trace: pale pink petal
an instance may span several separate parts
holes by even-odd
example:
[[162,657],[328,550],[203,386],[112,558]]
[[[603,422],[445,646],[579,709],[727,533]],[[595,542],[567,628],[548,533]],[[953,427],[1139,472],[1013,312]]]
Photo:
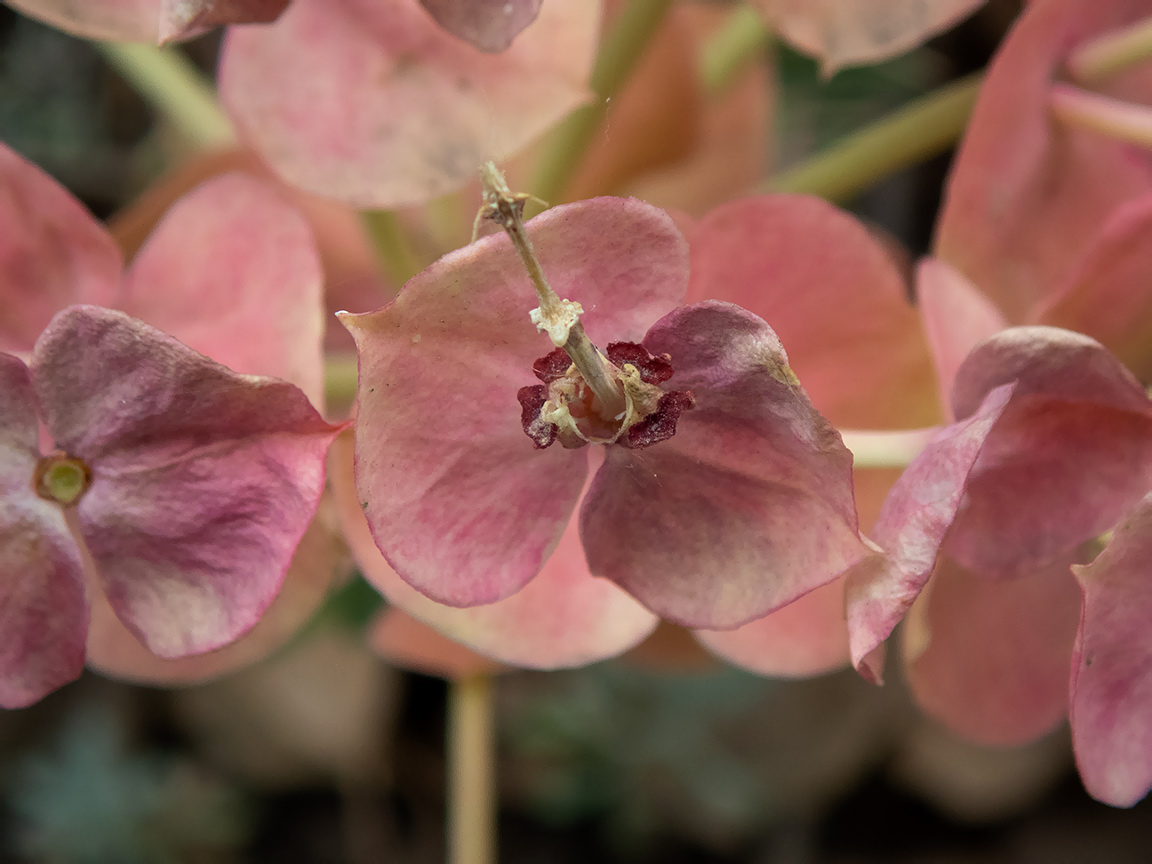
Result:
[[1071,724],[1078,767],[1086,789],[1099,800],[1114,806],[1130,807],[1146,795],[1152,785],[1152,727],[1148,723],[1152,708],[1152,643],[1149,639],[1148,623],[1152,614],[1152,580],[1148,579],[1152,553],[1152,496],[1146,496],[1116,531],[1110,543],[1090,566],[1073,568],[1083,590],[1083,609],[1073,657],[1071,687]]
[[1066,286],[1035,311],[1038,321],[1086,333],[1104,344],[1142,380],[1152,378],[1152,242],[1152,193],[1116,208],[1086,250]]
[[762,675],[781,677],[807,677],[832,671],[848,664],[849,660],[847,630],[845,624],[845,586],[842,577],[818,588],[772,614],[731,631],[695,631],[696,637],[711,651],[731,663]]
[[753,0],[753,5],[759,9],[786,40],[821,60],[824,73],[829,75],[844,66],[873,63],[904,53],[962,20],[983,4],[986,0]]
[[935,363],[939,387],[946,415],[951,415],[951,406],[946,402],[957,370],[975,346],[1008,326],[1003,317],[991,302],[983,295],[961,274],[946,263],[937,259],[925,258],[919,263],[917,271],[917,293],[918,305]]
[[1080,597],[1066,560],[1012,580],[990,581],[967,571],[943,555],[933,575],[930,588],[914,605],[904,632],[908,681],[919,707],[964,738],[989,746],[1016,746],[1038,738],[1067,715],[1069,662],[1079,614]]
[[160,0],[159,41],[164,42],[192,37],[216,26],[225,24],[264,23],[274,21],[288,5],[289,0]]
[[421,3],[443,28],[457,37],[465,40],[481,51],[496,53],[505,51],[520,32],[535,20],[540,10],[542,0],[420,0]]
[[19,708],[34,703],[51,691],[80,676],[84,660],[84,640],[88,615],[83,582],[83,566],[80,553],[59,507],[38,497],[33,490],[33,477],[39,457],[36,401],[24,363],[11,355],[0,353],[0,634],[0,708]]
[[[1052,0],[1030,3],[994,58],[953,168],[937,230],[935,254],[961,271],[1015,323],[1029,320],[1032,306],[1065,284],[1082,253],[1115,207],[1152,190],[1152,158],[1147,151],[1054,121],[1049,115],[1048,98],[1053,78],[1062,74],[1062,63],[1077,45],[1099,34],[1145,18],[1150,10],[1143,0]],[[1148,104],[1152,95],[1152,66],[1139,64],[1097,86],[1105,94]]]
[[590,96],[585,86],[595,50],[600,11],[598,1],[545,3],[536,22],[502,55],[483,54],[440,29],[416,0],[345,0],[296,0],[274,26],[231,29],[226,39],[220,74],[221,94],[241,133],[284,179],[305,189],[365,207],[387,207],[420,202],[466,185],[486,159],[507,159]]
[[375,546],[352,482],[349,440],[344,435],[334,444],[332,477],[346,537],[363,573],[391,602],[445,636],[485,656],[514,666],[547,669],[576,667],[618,655],[646,637],[656,625],[656,618],[609,581],[592,578],[587,569],[574,518],[566,528],[557,547],[534,580],[516,593],[500,602],[467,608],[456,608],[436,603],[408,585],[395,573]]
[[67,305],[81,301],[105,306],[113,301],[120,281],[121,258],[113,240],[77,200],[45,173],[0,143],[0,307],[0,351],[29,352],[36,338],[57,311]]
[[506,667],[456,642],[394,606],[383,611],[371,626],[370,641],[371,647],[391,665],[417,672],[450,680],[465,678],[481,674],[495,674],[505,671]]
[[237,372],[283,378],[299,386],[317,406],[323,406],[323,367],[322,342],[324,319],[321,264],[311,231],[301,215],[265,183],[237,172],[210,179],[179,200],[166,214],[131,264],[118,308],[150,324]]
[[279,590],[293,553],[317,507],[324,481],[324,454],[337,429],[324,423],[300,391],[288,383],[235,374],[147,325],[118,312],[79,305],[57,315],[36,344],[31,373],[47,427],[61,449],[92,467],[93,483],[78,504],[79,523],[109,600],[123,622],[158,656],[171,658],[211,650],[231,641],[252,627]]
[[964,416],[985,392],[1003,383],[1015,382],[1012,400],[969,475],[967,497],[948,540],[947,551],[963,565],[983,576],[1021,574],[1059,557],[1112,526],[1152,485],[1152,408],[1140,384],[1120,362],[1091,338],[1055,328],[1025,327],[1004,330],[974,350],[957,373],[953,393],[955,415]]
[[591,571],[618,584],[659,615],[692,628],[727,629],[760,618],[836,577],[864,555],[852,497],[851,458],[836,431],[815,411],[793,375],[777,337],[762,319],[730,303],[706,301],[674,311],[655,324],[642,343],[653,355],[669,354],[675,371],[665,388],[693,393],[696,406],[681,415],[675,437],[644,449],[610,448],[581,509],[581,535]]
[[7,4],[29,15],[82,38],[122,41],[156,42],[158,38],[161,0],[4,0]]
[[[494,602],[515,592],[537,573],[559,539],[584,484],[587,450],[535,449],[523,429],[517,389],[536,383],[531,364],[554,348],[529,322],[528,311],[538,304],[521,261],[504,235],[493,235],[441,259],[410,281],[393,303],[374,314],[341,316],[358,343],[360,380],[356,443],[356,475],[360,500],[377,543],[401,577],[436,601],[459,607]],[[551,209],[527,225],[544,272],[559,295],[583,304],[585,328],[594,342],[639,341],[646,325],[677,305],[688,281],[686,244],[665,213],[633,200],[598,199]]]
[[883,652],[879,650],[925,586],[936,563],[940,547],[963,500],[967,478],[993,428],[1008,404],[1012,389],[1006,386],[992,391],[974,415],[941,430],[910,465],[895,485],[882,509],[872,537],[887,553],[883,559],[862,565],[848,575],[846,591],[848,631],[853,665],[868,679],[878,683],[882,680]]

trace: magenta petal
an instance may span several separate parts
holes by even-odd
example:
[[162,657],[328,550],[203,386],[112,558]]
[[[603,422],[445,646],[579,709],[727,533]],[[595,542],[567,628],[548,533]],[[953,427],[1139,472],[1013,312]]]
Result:
[[1148,578],[1152,557],[1152,496],[1146,496],[1119,527],[1109,544],[1090,566],[1073,568],[1083,593],[1083,607],[1072,665],[1071,692],[1071,723],[1077,763],[1086,789],[1099,800],[1114,806],[1131,807],[1152,789],[1152,727],[1148,722],[1152,709],[1152,643],[1149,639],[1148,623],[1152,618],[1152,581]]
[[[517,390],[534,382],[533,363],[554,348],[529,322],[528,311],[538,304],[523,266],[505,235],[497,235],[450,254],[411,280],[392,304],[374,313],[341,318],[357,341],[360,367],[356,445],[356,478],[363,507],[378,546],[404,580],[437,601],[458,607],[490,603],[514,593],[537,573],[566,526],[587,472],[587,450],[537,449],[523,431]],[[553,208],[527,225],[545,273],[558,293],[585,306],[584,326],[595,341],[640,341],[645,325],[676,305],[687,285],[687,256],[684,242],[665,213],[636,201],[604,198]]]
[[221,95],[245,139],[291,184],[363,207],[389,207],[420,202],[466,185],[486,159],[504,159],[520,150],[590,96],[586,86],[598,36],[600,4],[591,0],[545,3],[535,23],[502,55],[484,54],[440,29],[416,0],[295,0],[277,23],[269,27],[232,28],[224,46],[220,76]]
[[131,264],[118,308],[158,328],[191,347],[238,372],[282,378],[299,386],[318,407],[323,404],[322,340],[324,323],[321,264],[311,231],[301,215],[266,184],[247,175],[229,174],[212,179],[182,198],[165,216]]
[[127,626],[158,656],[169,658],[210,650],[232,641],[252,626],[277,593],[295,549],[315,511],[324,482],[324,455],[337,430],[323,421],[298,389],[287,383],[235,374],[147,325],[116,311],[80,306],[61,311],[37,342],[31,372],[47,426],[60,448],[92,467],[93,483],[78,504],[80,526],[111,605]]
[[0,353],[0,634],[0,708],[18,708],[31,704],[79,675],[82,669],[88,616],[80,552],[59,507],[38,497],[31,486],[38,459],[36,401],[24,363],[10,355]]
[[974,350],[957,373],[952,400],[957,416],[963,416],[984,391],[1006,381],[1016,382],[1011,405],[1000,419],[969,476],[966,501],[947,540],[948,553],[982,577],[1027,572],[1061,556],[1112,526],[1152,485],[1152,408],[1139,383],[1119,361],[1090,338],[1054,328],[1030,327],[1005,330]]
[[159,41],[164,42],[192,37],[216,26],[226,24],[267,23],[275,20],[288,5],[289,0],[160,0]]
[[46,22],[67,32],[82,38],[127,41],[156,42],[158,37],[160,0],[4,0],[8,4],[30,16]]
[[1080,597],[1066,560],[1011,580],[991,581],[966,571],[944,556],[936,568],[928,591],[914,605],[904,631],[908,681],[916,700],[923,710],[963,737],[988,746],[1015,746],[1039,738],[1067,714],[1069,661],[1080,609]]
[[419,1],[444,29],[484,52],[498,53],[506,50],[521,31],[535,20],[539,12],[542,0],[432,0]]
[[865,548],[858,535],[851,480],[851,456],[832,427],[812,407],[788,366],[782,346],[764,320],[732,304],[707,301],[675,310],[654,325],[642,343],[652,354],[670,354],[675,373],[665,387],[694,394],[696,406],[681,416],[675,437],[640,451],[611,446],[581,510],[581,534],[591,572],[614,581],[659,615],[693,628],[726,629],[760,618],[827,582],[859,560]]
[[886,557],[870,566],[862,565],[847,576],[848,627],[852,661],[860,673],[879,684],[883,657],[877,651],[919,595],[935,566],[941,545],[963,499],[967,479],[993,427],[1006,408],[1012,389],[1006,386],[992,391],[974,415],[941,430],[902,474],[885,501],[873,533],[874,540],[886,551]]
[[121,258],[114,241],[85,208],[53,179],[0,143],[0,309],[0,351],[29,352],[37,336],[60,308],[78,301],[108,306],[113,302],[120,280]]

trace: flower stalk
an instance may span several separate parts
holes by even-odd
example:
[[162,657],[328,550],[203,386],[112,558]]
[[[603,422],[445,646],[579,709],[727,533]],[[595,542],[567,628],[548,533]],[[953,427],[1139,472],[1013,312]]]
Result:
[[1053,116],[1063,123],[1091,130],[1120,141],[1152,149],[1152,108],[1112,98],[1068,85],[1056,84],[1051,89],[1049,106]]
[[1070,75],[1077,82],[1085,85],[1101,81],[1142,61],[1152,58],[1152,16],[1127,27],[1106,33],[1077,47],[1068,59],[1067,64]]
[[450,864],[496,864],[495,753],[492,678],[484,673],[452,680],[449,685],[449,727],[447,747],[449,810],[447,823]]

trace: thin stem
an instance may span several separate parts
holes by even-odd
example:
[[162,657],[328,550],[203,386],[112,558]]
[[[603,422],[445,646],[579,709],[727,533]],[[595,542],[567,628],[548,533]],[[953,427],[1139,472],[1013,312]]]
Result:
[[326,355],[324,363],[325,402],[329,410],[338,410],[351,405],[356,396],[358,377],[358,363],[356,355]]
[[620,91],[672,5],[672,0],[628,0],[601,44],[590,79],[590,86],[595,95],[594,102],[572,112],[553,132],[546,151],[540,159],[531,187],[535,195],[547,202],[556,203],[561,200],[565,189],[586,153],[607,112],[608,101]]
[[423,269],[410,243],[404,228],[398,216],[394,211],[382,210],[367,210],[362,212],[362,219],[372,241],[377,255],[377,260],[394,285],[401,286]]
[[771,43],[772,34],[761,15],[751,5],[741,5],[731,12],[728,18],[703,46],[699,64],[699,78],[706,93],[713,96],[722,93],[750,60],[762,54]]
[[1088,84],[1102,80],[1139,62],[1152,58],[1152,16],[1126,27],[1106,33],[1082,44],[1073,51],[1067,62],[1068,71],[1074,80],[1082,84]]
[[213,86],[187,57],[174,48],[129,43],[95,42],[95,46],[104,57],[153,108],[194,147],[206,149],[225,146],[234,142],[235,134],[231,123],[220,107]]
[[982,80],[981,73],[973,73],[916,100],[886,117],[848,136],[823,152],[769,179],[761,188],[761,192],[789,192],[815,194],[834,201],[847,201],[885,176],[944,152],[954,145],[964,130],[976,100]]
[[1063,123],[1089,129],[1117,140],[1147,148],[1152,148],[1152,109],[1146,106],[1115,99],[1067,85],[1053,85],[1050,93],[1049,106],[1053,115]]
[[871,431],[873,430],[839,430],[845,445],[853,454],[855,468],[897,468],[906,467],[920,452],[938,430],[937,426],[920,429]]
[[496,835],[495,754],[492,678],[484,673],[450,681],[447,754],[448,776],[448,831],[449,861],[453,864],[495,864]]

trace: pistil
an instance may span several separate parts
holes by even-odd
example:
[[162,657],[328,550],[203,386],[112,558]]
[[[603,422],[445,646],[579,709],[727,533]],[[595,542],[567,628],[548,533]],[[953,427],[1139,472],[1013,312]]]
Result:
[[499,224],[508,235],[521,258],[537,293],[540,305],[530,315],[539,330],[547,333],[555,346],[563,348],[600,403],[602,417],[621,417],[627,408],[623,389],[608,375],[603,357],[588,338],[579,319],[583,311],[579,303],[560,298],[546,280],[523,222],[523,208],[529,196],[512,194],[504,178],[492,162],[487,162],[480,170],[484,191],[484,207],[480,215]]

